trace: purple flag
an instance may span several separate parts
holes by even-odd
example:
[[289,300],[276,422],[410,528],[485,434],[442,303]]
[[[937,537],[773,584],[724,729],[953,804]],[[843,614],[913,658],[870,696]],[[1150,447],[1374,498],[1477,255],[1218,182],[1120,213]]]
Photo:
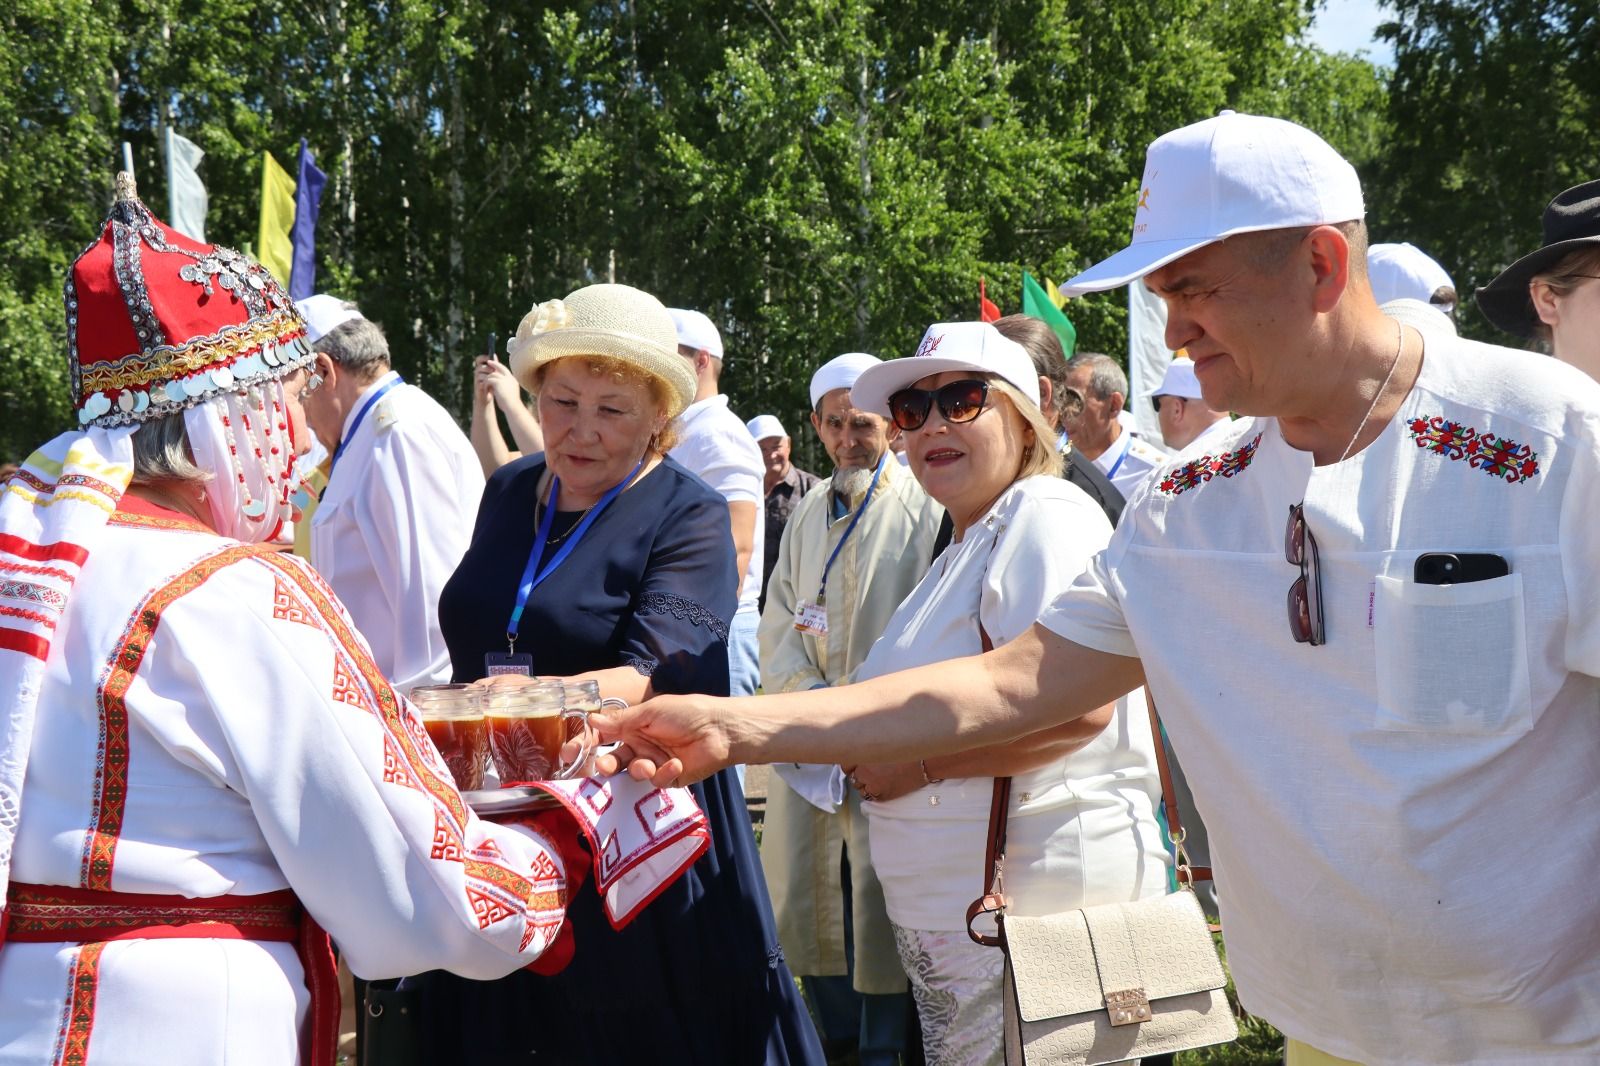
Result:
[[315,294],[315,232],[320,206],[320,198],[328,177],[315,164],[306,142],[302,137],[300,145],[294,221],[290,233],[293,248],[289,290],[290,298],[300,300]]

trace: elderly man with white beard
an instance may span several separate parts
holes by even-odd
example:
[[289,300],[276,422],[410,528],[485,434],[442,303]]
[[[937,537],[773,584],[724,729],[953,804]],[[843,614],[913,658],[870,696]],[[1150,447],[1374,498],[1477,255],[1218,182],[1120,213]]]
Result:
[[[814,486],[795,509],[783,534],[759,629],[763,688],[767,693],[799,691],[848,682],[899,604],[925,573],[943,511],[890,452],[890,441],[900,432],[886,417],[853,408],[849,390],[863,371],[881,361],[871,355],[849,352],[821,366],[810,381],[811,423],[836,467],[831,478]],[[794,973],[799,975],[831,1051],[858,1044],[862,1065],[897,1062],[904,1043],[907,983],[901,969],[880,886],[869,862],[861,793],[848,786],[838,765],[774,765],[761,854],[782,944]]]

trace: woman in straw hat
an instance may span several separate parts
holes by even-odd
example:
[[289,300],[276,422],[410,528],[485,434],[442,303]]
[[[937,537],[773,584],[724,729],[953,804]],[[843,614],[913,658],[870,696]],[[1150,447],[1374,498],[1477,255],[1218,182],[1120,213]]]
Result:
[[[1163,894],[1169,865],[1153,810],[1159,790],[1151,727],[1141,702],[1130,711],[1126,698],[1083,718],[1009,743],[910,762],[844,767],[865,801],[872,858],[918,1010],[927,1060],[945,1066],[997,1066],[1002,1060],[1002,952],[969,940],[967,906],[988,890],[981,878],[996,777],[1009,777],[1004,888],[1010,914],[1033,915]],[[1027,350],[988,323],[962,322],[930,326],[917,355],[872,366],[855,382],[851,399],[858,408],[886,413],[902,431],[912,473],[954,521],[954,540],[896,612],[856,673],[858,681],[978,652],[1014,639],[1081,573],[1110,537],[1111,527],[1097,503],[1063,478],[1053,430],[1039,407],[1039,378]]]
[[[697,383],[677,351],[673,319],[654,297],[627,286],[601,283],[535,307],[508,344],[510,368],[537,402],[547,451],[503,466],[488,482],[471,546],[441,596],[440,621],[459,683],[506,671],[599,681],[602,695],[635,702],[654,692],[728,694],[727,634],[737,601],[735,558],[724,499],[669,458],[674,419],[693,399]],[[554,977],[522,973],[487,986],[438,975],[427,981],[423,1010],[432,1061],[607,1063],[635,1062],[644,1047],[651,1061],[706,1064],[818,1062],[821,1050],[779,949],[743,795],[730,770],[693,787],[711,827],[711,850],[621,932],[612,929],[594,900],[575,900],[568,917],[578,947],[571,965]]]
[[1520,259],[1477,292],[1476,299],[1486,318],[1505,331],[1545,342],[1556,358],[1600,379],[1600,179],[1577,185],[1557,195],[1548,205],[1543,216],[1544,245]]
[[302,320],[273,277],[244,255],[187,239],[153,218],[121,174],[117,200],[99,238],[73,263],[65,291],[72,378],[80,428],[42,446],[0,490],[0,1063],[332,1064],[339,1011],[329,933],[357,974],[375,979],[442,967],[477,978],[494,978],[537,961],[561,930],[571,865],[558,850],[574,838],[571,814],[540,813],[541,829],[489,825],[472,815],[410,706],[390,688],[329,587],[300,559],[265,545],[291,516],[292,462],[308,443],[301,398],[316,387]]

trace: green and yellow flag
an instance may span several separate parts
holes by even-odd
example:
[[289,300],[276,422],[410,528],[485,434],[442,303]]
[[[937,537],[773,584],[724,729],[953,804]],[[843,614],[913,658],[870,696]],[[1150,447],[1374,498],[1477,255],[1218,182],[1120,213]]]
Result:
[[291,232],[296,212],[296,183],[269,152],[264,152],[263,164],[258,259],[287,290],[289,284],[293,257]]
[[1075,351],[1076,339],[1075,328],[1068,317],[1052,299],[1050,294],[1029,272],[1023,271],[1022,309],[1024,314],[1041,320],[1051,327],[1061,341],[1066,357],[1071,358]]

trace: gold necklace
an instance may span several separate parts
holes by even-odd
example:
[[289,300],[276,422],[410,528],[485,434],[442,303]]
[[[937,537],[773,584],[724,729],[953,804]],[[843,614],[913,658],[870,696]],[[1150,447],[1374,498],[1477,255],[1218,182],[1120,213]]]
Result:
[[1404,326],[1397,321],[1397,350],[1386,375],[1365,413],[1355,432],[1339,458],[1334,465],[1341,463],[1347,458],[1359,438],[1391,381],[1403,356],[1404,340]]

